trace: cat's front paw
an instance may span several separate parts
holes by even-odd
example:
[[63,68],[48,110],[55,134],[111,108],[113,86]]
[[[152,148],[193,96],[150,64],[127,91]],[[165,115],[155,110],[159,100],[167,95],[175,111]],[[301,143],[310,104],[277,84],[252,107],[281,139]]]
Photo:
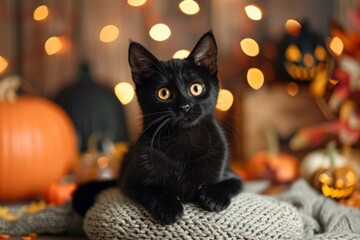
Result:
[[219,212],[225,209],[229,206],[231,201],[231,197],[230,196],[219,189],[217,185],[202,185],[199,189],[197,199],[198,204],[205,210]]
[[183,207],[180,201],[176,198],[174,199],[159,199],[154,202],[153,205],[149,211],[153,216],[156,220],[163,224],[170,224],[174,223],[180,219],[183,215],[183,211],[184,211]]

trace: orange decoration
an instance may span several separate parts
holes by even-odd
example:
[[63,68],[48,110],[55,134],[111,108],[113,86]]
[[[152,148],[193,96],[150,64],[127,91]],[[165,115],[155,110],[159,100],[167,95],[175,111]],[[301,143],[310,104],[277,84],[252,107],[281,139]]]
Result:
[[278,138],[276,130],[271,127],[265,130],[265,136],[267,140],[268,144],[268,151],[262,151],[257,153],[249,160],[246,168],[250,179],[257,179],[270,180],[272,184],[284,184],[289,183],[297,179],[299,175],[299,161],[294,157],[286,153],[280,152],[279,148]]
[[73,193],[77,187],[75,183],[61,184],[55,183],[50,186],[50,187],[47,191],[45,197],[45,198],[48,203],[52,203],[57,205],[61,205],[65,202],[71,199]]
[[[76,137],[74,128],[70,120],[64,111],[54,103],[41,97],[29,96],[21,96],[14,99],[14,94],[11,94],[9,89],[15,86],[19,85],[19,79],[14,77],[10,77],[0,82],[0,201],[16,201],[30,199],[44,194],[51,184],[60,180],[67,172],[70,168],[77,155]],[[7,96],[11,96],[12,101],[8,101]]]
[[247,166],[248,174],[250,179],[263,179],[270,180],[273,184],[288,183],[293,181],[298,178],[299,172],[299,164],[298,160],[294,157],[290,155],[284,153],[272,154],[269,152],[263,151],[254,155],[249,161]]

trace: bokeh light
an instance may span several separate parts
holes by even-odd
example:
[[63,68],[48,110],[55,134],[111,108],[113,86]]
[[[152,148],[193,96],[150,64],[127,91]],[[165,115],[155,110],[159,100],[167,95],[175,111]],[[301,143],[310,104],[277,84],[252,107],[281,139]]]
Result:
[[301,24],[297,21],[293,19],[288,19],[285,24],[285,27],[287,31],[290,35],[297,36],[300,34],[301,30]]
[[53,36],[55,37],[50,37],[45,43],[45,50],[48,55],[52,55],[58,53],[64,49],[64,45],[62,39],[59,37],[57,37]]
[[149,34],[151,38],[157,41],[163,41],[169,38],[171,34],[171,30],[170,29],[167,25],[162,23],[159,23],[155,25],[150,29]]
[[234,99],[233,94],[228,90],[224,89],[220,89],[217,101],[216,108],[222,111],[226,111],[230,109],[233,103]]
[[193,0],[183,0],[179,5],[179,7],[183,13],[190,15],[193,15],[199,12],[200,10],[200,8],[197,2]]
[[116,26],[112,25],[108,25],[104,27],[101,30],[99,35],[100,41],[108,43],[111,42],[115,41],[118,38],[119,34],[119,30]]
[[255,89],[256,90],[260,89],[263,86],[264,82],[264,76],[262,72],[262,71],[257,68],[250,68],[247,73],[247,81],[251,88]]
[[262,14],[261,10],[256,6],[254,5],[249,5],[245,7],[245,11],[248,17],[253,20],[257,21],[262,19]]
[[329,47],[333,53],[337,56],[340,56],[342,54],[344,47],[344,45],[341,39],[340,38],[335,36],[336,37],[332,38],[329,44]]
[[8,62],[6,58],[5,58],[0,55],[0,74],[5,71],[8,66]]
[[287,93],[291,96],[295,96],[297,95],[299,91],[299,87],[296,83],[292,82],[290,82],[289,84],[288,82],[286,89],[287,89]]
[[33,16],[34,20],[39,21],[43,20],[47,18],[49,14],[48,7],[46,5],[42,5],[38,7],[34,10]]
[[250,38],[244,38],[240,43],[241,48],[244,53],[249,56],[253,57],[258,55],[259,53],[259,46],[256,41]]
[[130,6],[137,7],[141,6],[146,3],[147,0],[127,0],[127,2]]
[[173,56],[173,58],[182,59],[187,58],[190,53],[190,51],[186,50],[178,50]]
[[135,94],[134,87],[130,84],[126,82],[120,82],[122,83],[118,83],[115,87],[114,90],[117,97],[123,105],[125,105],[129,103],[133,100]]

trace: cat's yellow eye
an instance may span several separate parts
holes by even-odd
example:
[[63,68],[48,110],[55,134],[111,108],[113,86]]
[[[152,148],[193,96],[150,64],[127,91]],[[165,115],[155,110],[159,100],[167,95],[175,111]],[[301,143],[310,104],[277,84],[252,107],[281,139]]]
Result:
[[171,92],[168,88],[162,87],[164,88],[160,88],[157,93],[157,96],[162,100],[168,100],[171,96]]
[[193,83],[190,87],[190,93],[194,96],[200,96],[204,91],[204,86],[202,84],[198,83]]

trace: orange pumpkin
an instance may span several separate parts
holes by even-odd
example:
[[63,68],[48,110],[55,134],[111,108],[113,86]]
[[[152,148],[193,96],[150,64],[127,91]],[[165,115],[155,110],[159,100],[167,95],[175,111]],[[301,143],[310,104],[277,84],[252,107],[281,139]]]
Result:
[[252,156],[248,162],[246,168],[250,179],[258,180],[256,179],[270,180],[272,184],[284,184],[289,183],[297,179],[299,174],[299,161],[293,156],[283,152],[280,152],[277,133],[275,129],[270,126],[265,132],[265,136],[267,140],[268,144],[268,151],[261,151]]
[[[12,101],[6,101],[4,95],[7,91],[0,92],[2,101],[0,101],[0,201],[14,201],[30,199],[44,194],[51,184],[57,181],[67,173],[71,166],[77,155],[76,137],[74,128],[70,120],[62,109],[52,102],[41,97],[29,96],[22,96]],[[0,85],[0,90],[4,89],[5,79]]]
[[289,183],[297,179],[299,174],[299,163],[297,159],[289,154],[283,153],[272,154],[271,152],[261,151],[253,156],[249,161],[247,167],[247,171],[250,179],[257,179],[270,180],[274,184],[278,184]]

